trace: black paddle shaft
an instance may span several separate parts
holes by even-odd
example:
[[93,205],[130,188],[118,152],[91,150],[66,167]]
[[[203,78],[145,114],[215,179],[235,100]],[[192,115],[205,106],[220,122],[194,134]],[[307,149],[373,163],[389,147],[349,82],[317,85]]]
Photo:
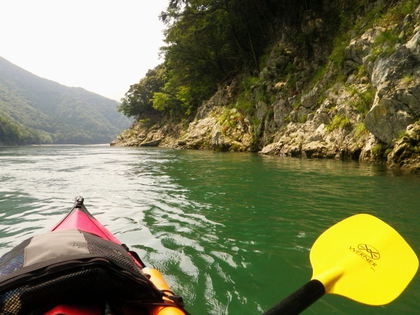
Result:
[[320,298],[326,293],[324,286],[320,281],[314,279],[309,282],[298,290],[290,295],[278,304],[263,314],[264,315],[294,315],[299,314],[308,307]]

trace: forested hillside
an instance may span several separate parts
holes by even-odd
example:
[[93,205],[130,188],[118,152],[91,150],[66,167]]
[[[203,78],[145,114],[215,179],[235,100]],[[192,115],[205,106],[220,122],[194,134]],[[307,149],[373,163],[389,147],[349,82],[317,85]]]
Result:
[[228,151],[258,151],[264,154],[314,158],[323,157],[388,163],[391,167],[410,166],[413,172],[420,172],[419,144],[420,140],[420,0],[414,0],[315,0],[311,1],[301,0],[221,0],[171,0],[166,11],[160,17],[166,24],[166,46],[162,48],[164,63],[149,71],[139,83],[132,85],[120,107],[123,113],[137,119],[137,124],[114,141],[114,145],[158,145],[182,148],[209,149]]
[[0,144],[6,145],[27,144],[58,143],[86,144],[91,143],[108,143],[119,133],[129,126],[129,120],[117,111],[118,102],[106,98],[80,88],[72,88],[64,86],[52,81],[41,78],[15,65],[0,57]]

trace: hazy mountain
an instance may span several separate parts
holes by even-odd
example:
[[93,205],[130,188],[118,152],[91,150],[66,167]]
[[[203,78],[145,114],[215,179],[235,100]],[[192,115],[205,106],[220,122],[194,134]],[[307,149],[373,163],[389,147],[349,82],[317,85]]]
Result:
[[93,143],[106,143],[111,141],[124,129],[129,127],[130,121],[117,111],[118,102],[80,88],[66,87],[56,82],[41,78],[15,65],[0,56],[0,144],[64,143],[88,144]]

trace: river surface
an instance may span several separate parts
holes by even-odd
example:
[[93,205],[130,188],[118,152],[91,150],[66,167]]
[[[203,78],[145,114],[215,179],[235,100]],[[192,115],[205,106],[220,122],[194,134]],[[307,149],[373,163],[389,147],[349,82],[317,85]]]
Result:
[[[105,146],[30,146],[24,147],[0,148],[0,255],[28,237],[48,230],[69,211],[76,196],[84,196],[86,207],[124,243],[137,251],[147,265],[153,266],[161,271],[174,291],[183,296],[188,310],[194,315],[237,315],[260,314],[309,281],[312,273],[308,252],[316,238],[330,226],[347,217],[359,213],[367,213],[377,216],[395,228],[419,255],[420,251],[419,215],[420,211],[420,177],[398,176],[379,166],[329,160],[307,160],[261,156],[247,153],[218,153],[206,151],[181,151],[162,149],[117,148]],[[306,314],[420,314],[420,281],[418,274],[400,297],[389,305],[377,307],[362,305],[337,295],[326,295],[303,313]]]

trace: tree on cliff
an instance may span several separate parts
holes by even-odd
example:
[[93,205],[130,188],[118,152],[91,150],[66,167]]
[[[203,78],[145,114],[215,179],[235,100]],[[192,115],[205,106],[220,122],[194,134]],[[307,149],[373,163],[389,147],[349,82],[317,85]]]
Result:
[[[145,117],[159,111],[164,114],[179,117],[193,113],[203,100],[208,99],[216,90],[218,84],[228,81],[241,72],[259,73],[260,60],[268,44],[273,40],[276,24],[279,18],[285,18],[297,21],[302,8],[316,7],[323,1],[255,0],[171,0],[166,11],[161,14],[160,18],[166,25],[165,38],[166,46],[161,49],[165,58],[162,66],[148,72],[145,78],[138,83],[131,86],[119,109],[128,116]],[[155,81],[159,75],[159,84]]]
[[[332,24],[331,32],[337,31],[338,21],[350,7],[357,7],[372,1],[368,0],[356,0],[352,2],[345,0],[332,2],[323,0],[170,0],[167,10],[161,13],[160,19],[166,24],[165,37],[166,46],[160,49],[165,60],[159,68],[149,71],[144,79],[137,84],[133,84],[123,100],[120,110],[127,115],[140,118],[157,113],[179,119],[194,113],[204,100],[208,99],[216,92],[218,85],[222,85],[241,73],[257,76],[261,70],[259,64],[263,64],[272,43],[277,42],[281,29],[289,29],[301,43],[300,55],[314,55],[310,42],[317,34],[306,33],[302,29],[302,21],[310,13],[328,11],[328,18]],[[160,73],[160,84],[150,84],[156,80],[156,70]]]
[[152,97],[154,93],[160,91],[164,84],[165,72],[165,68],[162,64],[153,69],[148,71],[146,75],[139,83],[131,85],[129,90],[126,92],[125,97],[118,109],[120,112],[129,117],[135,117],[135,118],[152,116],[157,114],[157,112],[153,107]]

